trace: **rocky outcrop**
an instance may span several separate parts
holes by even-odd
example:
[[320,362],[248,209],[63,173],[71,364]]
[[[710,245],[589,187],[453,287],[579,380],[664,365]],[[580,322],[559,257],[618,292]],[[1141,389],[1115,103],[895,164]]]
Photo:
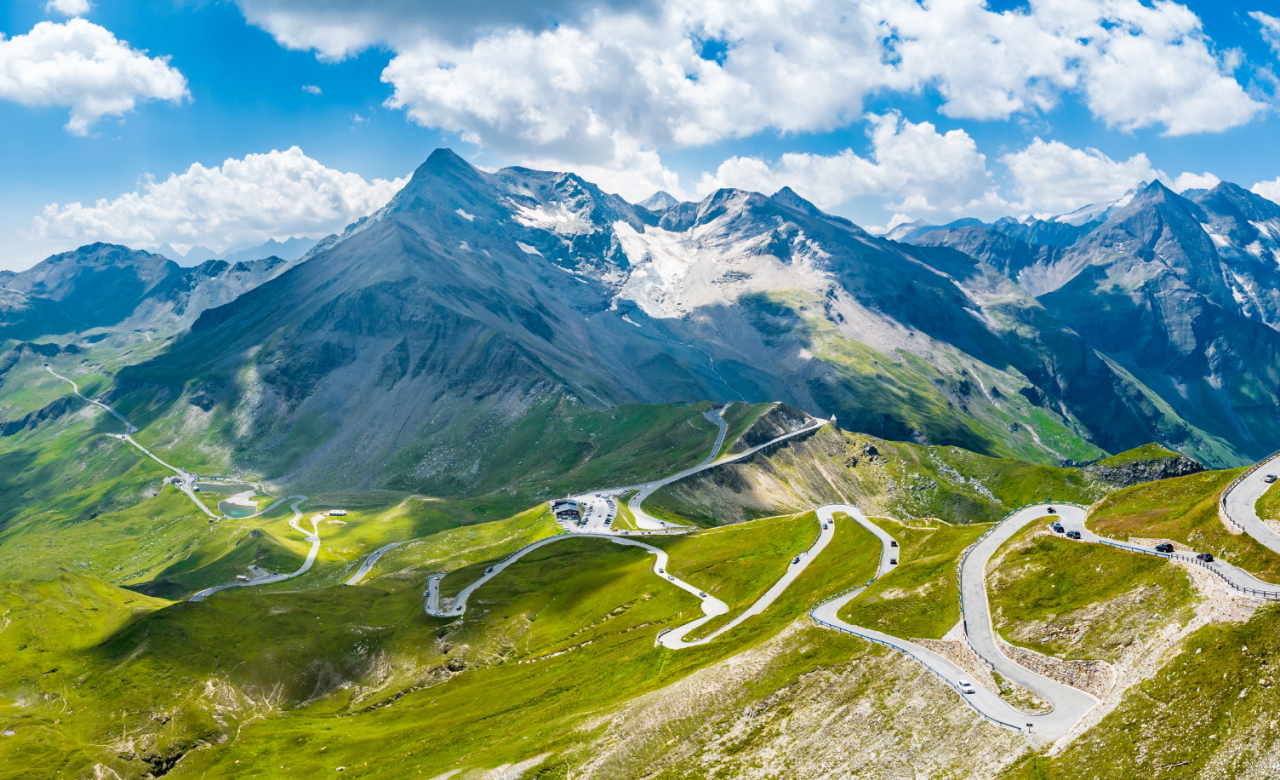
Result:
[[1196,460],[1183,456],[1138,461],[1121,465],[1109,465],[1098,463],[1085,467],[1085,472],[1093,479],[1118,488],[1154,481],[1189,475],[1205,471],[1205,467]]
[[72,409],[78,404],[78,399],[73,396],[64,396],[52,402],[39,410],[32,412],[19,419],[8,422],[0,423],[0,436],[7,437],[16,435],[26,430],[33,428],[46,421],[60,418]]

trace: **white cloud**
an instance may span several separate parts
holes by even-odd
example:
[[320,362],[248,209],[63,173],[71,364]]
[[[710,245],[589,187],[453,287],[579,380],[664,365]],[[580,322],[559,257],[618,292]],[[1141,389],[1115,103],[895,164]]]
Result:
[[1209,172],[1199,174],[1184,172],[1167,184],[1174,191],[1180,193],[1190,189],[1212,189],[1222,181],[1215,175]]
[[1261,34],[1276,55],[1280,57],[1280,18],[1274,17],[1262,12],[1250,12],[1249,16],[1259,23],[1261,27]]
[[88,13],[91,9],[91,3],[87,0],[49,0],[45,6],[46,13],[58,13],[70,17],[82,16]]
[[1038,137],[1023,150],[1005,155],[999,159],[1008,168],[1013,180],[1013,189],[1020,201],[1010,204],[1014,210],[1044,216],[1067,213],[1087,205],[1114,201],[1139,184],[1159,180],[1177,193],[1192,188],[1210,188],[1219,183],[1218,177],[1208,172],[1197,174],[1187,171],[1174,178],[1154,167],[1145,154],[1139,153],[1123,161],[1114,160],[1095,148],[1078,149],[1056,141],[1045,142]]
[[1218,57],[1210,49],[1199,19],[1187,8],[1167,1],[1148,8],[1135,0],[1127,0],[1124,20],[1104,32],[1105,40],[1088,60],[1085,90],[1090,110],[1109,125],[1128,130],[1163,124],[1165,135],[1175,136],[1206,132],[1218,132],[1250,122],[1265,106],[1249,97],[1230,73],[1239,65],[1239,53]]
[[39,22],[29,33],[6,39],[0,33],[0,98],[31,106],[63,106],[71,109],[67,130],[76,135],[85,135],[92,124],[107,115],[121,115],[134,108],[138,101],[152,99],[179,102],[188,96],[186,79],[162,57],[151,58],[144,52],[133,49],[101,26],[76,18],[63,23]]
[[917,216],[936,213],[997,215],[1004,205],[996,193],[996,187],[972,138],[960,129],[939,134],[931,123],[913,124],[895,113],[867,116],[872,151],[869,160],[847,150],[835,155],[785,154],[773,165],[758,158],[733,157],[722,163],[714,174],[704,173],[697,190],[704,195],[722,186],[769,192],[788,186],[820,207],[831,208],[856,197],[875,196],[886,199],[886,209],[910,212]]
[[880,0],[884,20],[896,34],[891,50],[900,58],[900,68],[918,84],[933,84],[946,99],[942,113],[962,118],[999,119],[1017,113],[1052,108],[1064,92],[1079,91],[1095,117],[1124,131],[1162,125],[1167,136],[1220,131],[1251,121],[1264,107],[1248,96],[1232,74],[1238,55],[1216,56],[1196,14],[1175,2],[1158,2],[1149,7],[1138,0],[1033,0],[1025,11],[990,12],[980,0],[935,0],[922,5],[900,0]]
[[649,12],[658,4],[658,0],[478,0],[466,3],[413,0],[380,0],[374,4],[363,0],[236,0],[247,20],[272,34],[281,45],[298,50],[314,50],[325,60],[340,60],[370,47],[385,43],[397,49],[412,45],[427,37],[464,42],[486,32],[515,27],[537,31],[581,22],[583,18],[601,10]]
[[219,250],[238,244],[339,231],[347,224],[383,206],[407,179],[367,181],[357,174],[328,169],[295,147],[283,151],[247,155],[244,159],[227,159],[221,166],[207,167],[197,164],[160,182],[147,178],[140,192],[127,193],[113,200],[102,199],[89,206],[49,204],[33,222],[34,237],[117,242],[138,246],[168,242],[175,245],[201,244]]
[[304,85],[300,88],[304,91],[312,95],[322,95],[322,90],[319,86],[313,85]]
[[1020,151],[1004,155],[1001,160],[1008,168],[1014,180],[1014,192],[1021,200],[1011,205],[1015,210],[1035,213],[1042,216],[1066,213],[1087,205],[1115,200],[1139,183],[1152,181],[1161,175],[1151,164],[1145,154],[1139,153],[1124,161],[1116,161],[1095,148],[1077,149],[1057,141],[1046,142],[1037,137],[1029,146]]
[[[238,0],[247,17],[290,48],[315,49],[321,57],[341,57],[380,43],[396,52],[381,78],[395,89],[389,105],[403,109],[418,124],[461,134],[465,139],[509,155],[559,160],[600,167],[632,157],[634,151],[693,147],[767,131],[794,133],[827,131],[857,120],[868,95],[935,88],[944,100],[942,112],[956,118],[1001,119],[1050,110],[1068,93],[1079,94],[1098,119],[1123,131],[1155,126],[1172,135],[1220,130],[1247,122],[1262,109],[1233,79],[1234,57],[1215,54],[1195,15],[1173,1],[1147,6],[1140,0],[1034,0],[1024,9],[994,13],[980,0],[795,0],[625,0],[597,6],[582,0],[557,0],[551,5],[490,0],[463,6],[394,0],[386,4],[336,0]],[[704,42],[715,41],[719,56],[700,57]]]
[[616,194],[632,202],[638,202],[660,190],[666,191],[682,200],[686,195],[677,174],[667,169],[656,152],[639,148],[632,139],[620,138],[613,145],[613,157],[589,164],[550,157],[537,157],[525,158],[522,164],[535,169],[565,171],[571,171],[599,186],[605,191]]
[[1280,177],[1274,180],[1258,182],[1251,187],[1251,191],[1256,194],[1277,203],[1280,203]]

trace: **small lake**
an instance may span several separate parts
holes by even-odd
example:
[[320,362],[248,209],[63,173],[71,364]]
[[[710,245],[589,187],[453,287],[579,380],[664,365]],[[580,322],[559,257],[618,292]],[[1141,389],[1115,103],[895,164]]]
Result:
[[[208,491],[226,495],[236,496],[240,494],[248,493],[253,496],[257,491],[257,487],[251,484],[234,482],[202,482],[196,482],[196,487],[201,491]],[[257,507],[228,500],[221,500],[218,504],[218,509],[224,516],[232,518],[243,518],[254,514],[258,511]]]

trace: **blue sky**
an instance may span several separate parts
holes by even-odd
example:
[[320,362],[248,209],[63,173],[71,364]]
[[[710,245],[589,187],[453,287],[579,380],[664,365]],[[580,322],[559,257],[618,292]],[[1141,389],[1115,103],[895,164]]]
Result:
[[1227,180],[1280,197],[1280,151],[1273,117],[1280,11],[1271,3],[1196,2],[1155,5],[1134,0],[1042,0],[1034,4],[964,0],[808,0],[779,13],[775,3],[643,0],[604,3],[552,0],[541,5],[482,0],[460,8],[422,8],[424,3],[279,0],[98,2],[10,0],[0,13],[0,268],[25,268],[49,254],[96,240],[222,248],[292,235],[323,235],[378,206],[435,147],[448,146],[484,167],[524,164],[573,170],[637,201],[660,187],[694,199],[721,185],[772,191],[785,184],[832,211],[873,227],[913,217],[941,223],[962,215],[1049,214],[1110,197],[1155,174],[1186,187]]

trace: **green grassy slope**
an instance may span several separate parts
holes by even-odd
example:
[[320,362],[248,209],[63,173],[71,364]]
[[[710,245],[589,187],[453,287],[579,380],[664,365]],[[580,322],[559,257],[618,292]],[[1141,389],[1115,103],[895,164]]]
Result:
[[[312,589],[299,592],[229,591],[202,603],[171,605],[80,578],[45,584],[9,584],[5,593],[38,587],[42,608],[62,612],[81,609],[81,591],[103,590],[120,605],[108,619],[99,603],[89,617],[52,622],[76,631],[76,620],[105,620],[102,630],[67,643],[60,633],[31,640],[49,622],[47,613],[22,615],[0,635],[4,668],[0,702],[29,701],[24,707],[0,709],[0,727],[13,728],[19,738],[0,741],[0,767],[36,754],[57,762],[50,774],[84,775],[97,762],[129,777],[172,763],[171,776],[311,777],[339,766],[368,767],[370,776],[401,776],[407,767],[433,776],[455,765],[490,766],[572,746],[590,734],[573,730],[592,713],[668,683],[770,636],[803,614],[812,601],[868,576],[875,566],[875,545],[867,532],[846,523],[826,552],[771,609],[734,632],[734,640],[675,654],[652,645],[657,631],[701,614],[696,600],[652,575],[650,555],[601,540],[572,539],[538,550],[480,589],[466,618],[448,623],[421,613],[421,582],[380,578],[369,587]],[[53,699],[22,698],[33,686],[58,693]],[[115,741],[122,729],[134,739],[127,751]],[[30,664],[23,653],[35,648],[44,658]]]
[[763,519],[744,525],[712,530],[688,536],[646,540],[668,551],[670,572],[693,585],[713,594],[729,605],[731,612],[710,621],[687,638],[692,640],[707,635],[732,619],[762,596],[787,570],[792,559],[811,545],[818,535],[820,529],[814,512],[792,516]]
[[1094,659],[1115,662],[1136,636],[1172,621],[1189,619],[1195,592],[1185,572],[1161,558],[1124,551],[1103,545],[1072,542],[1052,533],[1045,522],[1033,522],[1000,547],[989,569],[988,588],[994,625],[1007,641],[1050,655],[1076,659]]
[[1272,488],[1267,490],[1259,499],[1256,504],[1255,508],[1260,518],[1267,520],[1273,520],[1280,521],[1280,490],[1275,489],[1273,484]]
[[1094,479],[1082,469],[1044,466],[1009,459],[988,457],[952,447],[933,447],[884,440],[827,427],[740,462],[722,465],[659,489],[647,500],[644,508],[657,516],[707,527],[791,511],[802,511],[822,502],[851,501],[867,512],[910,517],[937,517],[955,524],[995,521],[1019,506],[1049,497],[1088,504],[1105,494],[1110,486]]
[[1131,536],[1145,538],[1166,538],[1183,543],[1199,551],[1208,552],[1243,568],[1267,581],[1280,582],[1280,557],[1246,535],[1235,535],[1228,532],[1218,514],[1218,503],[1221,492],[1239,472],[1229,470],[1207,472],[1140,485],[1115,492],[1102,501],[1090,516],[1089,526],[1099,534],[1125,540]]
[[1260,778],[1273,776],[1277,720],[1280,716],[1280,698],[1274,694],[1277,666],[1280,662],[1280,635],[1274,630],[1277,608],[1269,605],[1247,622],[1205,626],[1187,639],[1179,655],[1150,679],[1129,693],[1113,712],[1055,757],[1029,756],[1001,776],[1003,780],[1074,780],[1078,778],[1161,778],[1165,780],[1190,780],[1194,778]]
[[717,457],[722,457],[747,448],[738,444],[739,440],[752,426],[760,417],[771,409],[774,404],[766,403],[749,403],[737,402],[729,405],[722,414],[727,426],[726,436]]
[[953,526],[938,522],[920,522],[908,525],[884,518],[869,518],[898,540],[900,565],[870,586],[842,610],[840,617],[848,622],[905,638],[939,639],[960,620],[957,564],[964,550],[986,530],[987,526]]

